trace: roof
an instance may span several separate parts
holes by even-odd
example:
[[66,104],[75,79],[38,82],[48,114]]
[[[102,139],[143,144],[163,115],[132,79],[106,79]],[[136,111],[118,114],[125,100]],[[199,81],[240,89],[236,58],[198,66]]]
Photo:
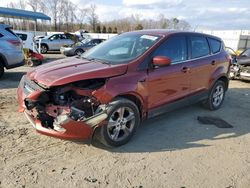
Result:
[[0,17],[16,18],[21,19],[26,19],[35,20],[39,19],[44,20],[50,20],[52,19],[48,16],[42,13],[38,12],[29,11],[25,10],[17,9],[10,8],[0,7]]
[[202,33],[191,31],[176,30],[172,29],[147,29],[143,30],[139,30],[135,31],[127,32],[127,34],[131,34],[135,33],[149,35],[155,35],[168,36],[168,35],[180,33],[187,34],[201,35],[203,36],[210,37],[214,38],[218,40],[222,40],[220,38],[215,36],[203,33]]

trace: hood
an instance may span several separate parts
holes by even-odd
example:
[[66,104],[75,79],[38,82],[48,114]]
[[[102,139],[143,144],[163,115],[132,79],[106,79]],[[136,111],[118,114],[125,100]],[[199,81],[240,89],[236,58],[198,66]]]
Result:
[[117,65],[112,65],[104,64],[100,62],[95,62],[75,57],[67,58],[60,60],[55,61],[38,67],[32,71],[28,72],[27,75],[30,79],[38,83],[47,86],[45,87],[57,86],[66,84],[77,81],[96,78],[106,78],[120,75],[125,74],[127,70],[127,64]]

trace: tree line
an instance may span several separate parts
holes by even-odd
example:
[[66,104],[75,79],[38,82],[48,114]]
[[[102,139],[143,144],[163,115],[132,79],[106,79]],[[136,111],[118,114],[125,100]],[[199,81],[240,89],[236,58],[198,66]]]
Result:
[[152,19],[141,19],[142,16],[139,14],[134,14],[128,17],[102,22],[99,19],[97,12],[98,7],[94,4],[92,4],[88,7],[81,8],[81,7],[73,3],[69,0],[20,0],[16,3],[11,2],[6,5],[10,8],[16,8],[26,10],[31,10],[35,12],[42,12],[51,17],[51,22],[45,21],[31,22],[31,21],[6,18],[3,19],[4,22],[11,25],[16,29],[25,30],[31,30],[35,25],[38,31],[52,31],[73,32],[79,30],[85,30],[90,32],[103,33],[118,33],[130,31],[134,30],[151,29],[169,29],[190,30],[191,28],[190,24],[187,21],[176,18],[166,18],[163,14],[159,14],[156,18]]

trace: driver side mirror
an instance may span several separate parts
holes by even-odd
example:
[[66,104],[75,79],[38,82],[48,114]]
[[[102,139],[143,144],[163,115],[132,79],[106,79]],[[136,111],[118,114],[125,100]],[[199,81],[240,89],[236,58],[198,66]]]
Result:
[[153,58],[153,65],[157,67],[168,66],[171,64],[171,59],[167,57],[163,56],[157,56]]

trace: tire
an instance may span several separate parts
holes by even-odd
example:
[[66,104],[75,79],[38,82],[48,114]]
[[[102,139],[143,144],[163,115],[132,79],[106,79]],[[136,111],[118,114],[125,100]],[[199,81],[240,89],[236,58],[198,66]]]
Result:
[[108,111],[107,124],[97,128],[95,132],[95,136],[100,142],[106,146],[110,147],[117,147],[126,144],[132,137],[135,134],[136,130],[140,123],[140,114],[137,106],[132,101],[122,98],[117,98],[116,100],[110,103],[110,106],[107,111]]
[[43,54],[47,53],[48,49],[47,45],[43,44],[41,46],[41,53]]
[[0,79],[4,74],[4,66],[0,61]]
[[206,102],[204,103],[205,107],[209,109],[210,110],[218,110],[221,106],[223,103],[225,96],[226,87],[224,82],[222,80],[218,80],[213,86],[211,90],[210,91],[209,96]]
[[81,56],[82,52],[83,54],[84,52],[82,49],[78,49],[75,51],[75,55],[80,56]]

